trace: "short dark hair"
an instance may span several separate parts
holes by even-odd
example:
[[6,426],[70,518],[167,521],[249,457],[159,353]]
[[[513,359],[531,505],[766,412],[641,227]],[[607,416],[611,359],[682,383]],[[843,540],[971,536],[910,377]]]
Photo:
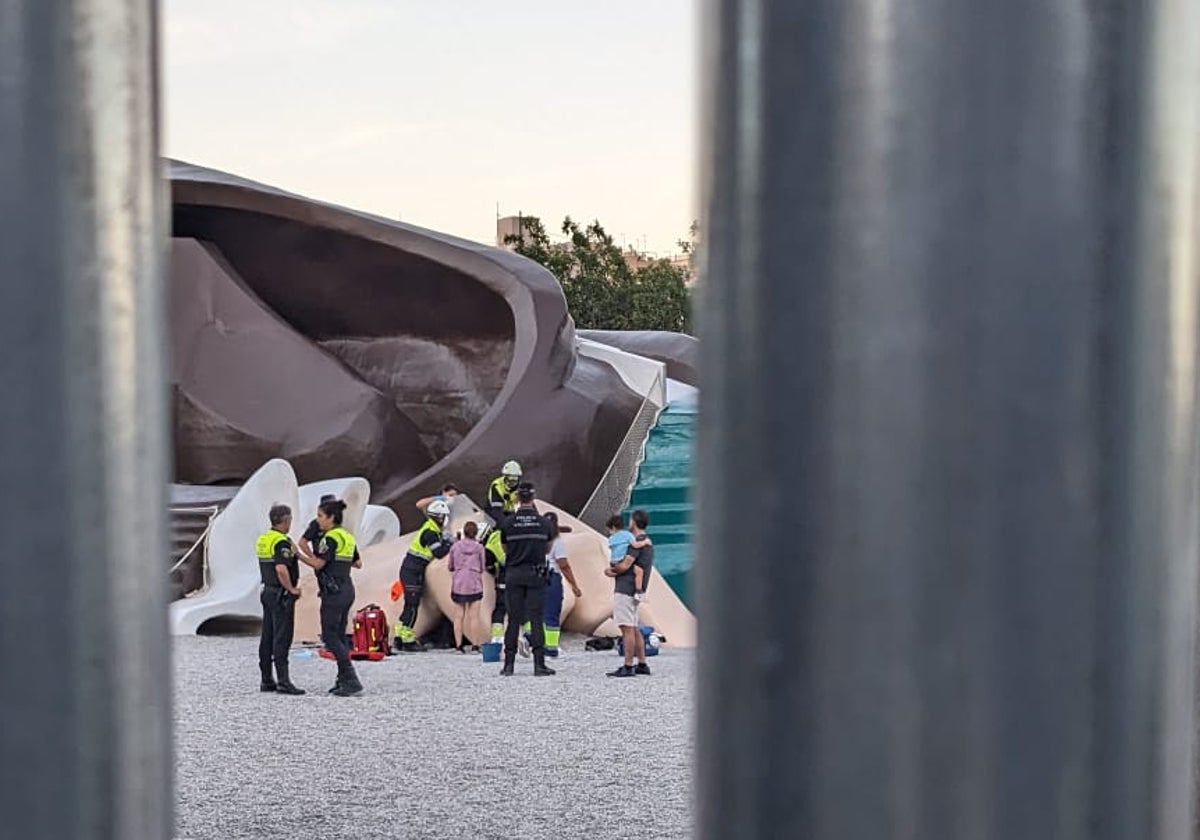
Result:
[[474,539],[478,532],[478,528],[477,523],[473,520],[468,520],[463,527],[463,533],[467,538]]
[[319,500],[319,505],[336,499],[336,496],[333,494],[323,494]]
[[649,526],[650,518],[647,511],[640,509],[634,511],[631,515],[631,520],[634,525],[640,529],[645,529]]
[[620,514],[616,514],[609,518],[606,523],[606,527],[620,530],[625,528],[625,524],[624,517]]
[[458,487],[453,483],[448,482],[443,486],[442,491],[443,494],[447,493],[452,491],[456,493],[460,492]]
[[324,501],[319,505],[319,511],[332,518],[335,525],[340,526],[343,521],[343,514],[347,506],[344,501],[333,499],[334,500]]
[[291,517],[292,512],[289,506],[281,504],[276,504],[269,509],[269,521],[272,526],[280,525],[285,520]]
[[517,486],[517,497],[519,502],[531,502],[535,497],[535,489],[532,483],[524,482]]

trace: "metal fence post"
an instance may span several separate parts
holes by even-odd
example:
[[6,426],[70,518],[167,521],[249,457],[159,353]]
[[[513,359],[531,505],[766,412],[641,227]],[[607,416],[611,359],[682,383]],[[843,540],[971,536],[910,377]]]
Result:
[[1197,151],[1200,134],[1200,6],[1179,0],[1073,3],[928,0],[712,0],[706,6],[706,150],[697,582],[700,625],[698,819],[700,837],[946,840],[1037,838],[1177,838],[1189,836],[1196,792],[1192,769],[1197,553]]
[[5,518],[0,556],[0,771],[0,811],[4,836],[27,838],[164,838],[171,835],[169,666],[163,574],[166,442],[162,289],[165,196],[159,175],[156,102],[156,4],[151,0],[4,0],[0,5],[0,279],[5,327],[0,332],[0,510]]

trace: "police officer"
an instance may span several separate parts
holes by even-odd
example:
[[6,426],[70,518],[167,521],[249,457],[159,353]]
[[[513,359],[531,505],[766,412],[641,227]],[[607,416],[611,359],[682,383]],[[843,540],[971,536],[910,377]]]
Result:
[[296,551],[288,536],[292,520],[292,512],[287,505],[274,505],[269,512],[270,530],[259,536],[256,543],[256,550],[263,586],[260,597],[263,613],[259,652],[259,660],[262,679],[260,691],[289,695],[302,695],[307,692],[290,683],[288,653],[293,639],[295,602],[300,596],[299,581],[299,568]]
[[395,643],[403,652],[424,652],[424,647],[416,638],[414,630],[424,586],[426,568],[433,559],[445,557],[449,552],[452,542],[445,530],[449,524],[450,508],[446,500],[434,500],[425,508],[426,520],[414,536],[402,561],[398,577],[403,588],[404,607],[395,627]]
[[552,533],[551,524],[538,513],[534,504],[535,492],[532,484],[522,483],[517,486],[517,509],[500,525],[501,537],[505,548],[506,586],[508,622],[505,634],[504,662],[501,676],[513,676],[521,623],[530,621],[535,676],[549,676],[556,673],[545,665],[544,631],[542,624],[548,572],[546,557],[548,542]]
[[323,534],[315,552],[315,566],[321,598],[320,615],[323,641],[326,649],[334,654],[338,669],[336,682],[329,693],[343,697],[360,693],[364,689],[353,667],[345,637],[345,631],[350,608],[354,601],[355,591],[351,576],[351,568],[361,568],[361,561],[354,536],[341,527],[346,503],[340,500],[331,500],[319,504],[317,522]]
[[504,519],[504,515],[513,513],[517,506],[516,490],[523,474],[521,466],[516,460],[510,460],[503,465],[500,476],[493,480],[488,488],[487,497],[487,506],[489,515],[498,523]]

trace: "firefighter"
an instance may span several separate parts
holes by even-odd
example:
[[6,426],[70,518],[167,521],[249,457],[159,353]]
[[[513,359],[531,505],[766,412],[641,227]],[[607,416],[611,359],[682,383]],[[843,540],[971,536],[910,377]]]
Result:
[[506,554],[498,524],[488,532],[484,541],[485,551],[485,570],[493,576],[495,599],[491,619],[491,638],[493,642],[502,641],[506,612]]
[[446,530],[449,525],[450,508],[445,500],[433,500],[426,509],[426,520],[414,536],[400,566],[399,580],[403,588],[404,606],[395,628],[395,645],[401,650],[407,652],[420,652],[426,649],[416,638],[414,629],[424,588],[426,568],[433,559],[439,559],[448,555],[452,542]]
[[510,460],[503,465],[500,476],[493,480],[489,486],[486,497],[487,511],[497,523],[501,522],[504,516],[513,512],[517,506],[517,497],[516,490],[521,480],[523,472],[520,464],[514,460]]

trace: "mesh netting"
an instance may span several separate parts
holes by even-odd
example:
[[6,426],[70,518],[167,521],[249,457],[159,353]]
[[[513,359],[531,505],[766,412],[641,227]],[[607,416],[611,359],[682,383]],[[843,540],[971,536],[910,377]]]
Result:
[[[606,521],[615,514],[622,512],[629,502],[633,487],[636,481],[639,467],[644,457],[647,439],[663,407],[651,396],[647,396],[643,401],[606,472],[578,516],[581,521],[603,533]],[[661,378],[650,391],[651,395],[662,393]]]

